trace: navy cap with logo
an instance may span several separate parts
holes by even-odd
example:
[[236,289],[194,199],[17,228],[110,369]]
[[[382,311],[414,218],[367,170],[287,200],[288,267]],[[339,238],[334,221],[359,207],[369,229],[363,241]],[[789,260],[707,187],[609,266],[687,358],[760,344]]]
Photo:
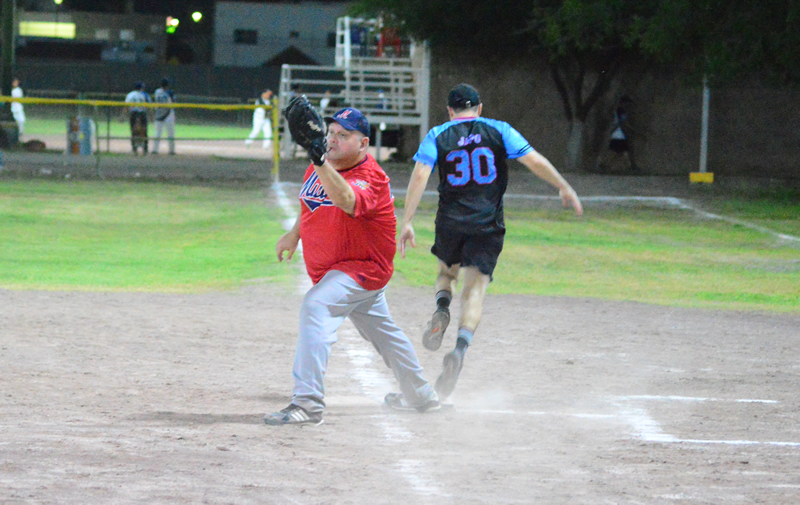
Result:
[[451,89],[448,98],[448,106],[454,109],[466,109],[474,107],[481,103],[479,94],[476,89],[468,84],[463,83],[457,85]]
[[362,112],[354,108],[349,107],[340,110],[331,117],[325,117],[325,123],[329,124],[335,121],[345,129],[358,131],[367,137],[370,137],[370,127],[367,119]]

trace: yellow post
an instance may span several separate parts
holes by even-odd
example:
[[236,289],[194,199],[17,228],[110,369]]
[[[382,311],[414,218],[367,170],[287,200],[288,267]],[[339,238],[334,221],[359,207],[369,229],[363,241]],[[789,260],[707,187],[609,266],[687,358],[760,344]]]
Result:
[[272,175],[273,173],[273,182],[279,182],[279,162],[280,158],[279,125],[280,114],[278,97],[273,95],[272,104],[272,130],[273,166]]
[[690,183],[713,183],[713,172],[690,172]]

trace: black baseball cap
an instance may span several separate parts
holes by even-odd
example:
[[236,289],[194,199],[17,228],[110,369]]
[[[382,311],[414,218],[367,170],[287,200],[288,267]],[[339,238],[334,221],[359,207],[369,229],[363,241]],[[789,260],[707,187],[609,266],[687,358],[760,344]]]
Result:
[[448,106],[454,109],[466,109],[474,107],[481,103],[479,94],[476,89],[468,84],[462,83],[452,88],[448,97]]
[[355,108],[349,107],[337,111],[332,117],[325,117],[324,119],[327,125],[335,121],[341,125],[344,129],[358,131],[368,138],[370,135],[370,126],[368,121],[361,111]]

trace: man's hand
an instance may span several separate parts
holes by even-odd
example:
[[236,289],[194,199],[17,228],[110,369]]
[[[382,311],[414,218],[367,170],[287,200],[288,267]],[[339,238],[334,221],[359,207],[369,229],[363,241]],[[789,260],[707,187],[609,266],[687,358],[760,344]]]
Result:
[[409,241],[412,248],[416,248],[415,235],[414,229],[411,224],[408,224],[403,227],[398,241],[401,257],[405,259],[406,242]]
[[574,209],[577,215],[582,215],[583,213],[582,205],[575,191],[570,187],[559,190],[559,196],[561,197],[564,207],[572,206]]
[[276,253],[279,262],[282,262],[284,258],[284,253],[287,253],[286,256],[287,263],[291,263],[291,259],[298,246],[299,238],[292,230],[280,237],[276,245]]

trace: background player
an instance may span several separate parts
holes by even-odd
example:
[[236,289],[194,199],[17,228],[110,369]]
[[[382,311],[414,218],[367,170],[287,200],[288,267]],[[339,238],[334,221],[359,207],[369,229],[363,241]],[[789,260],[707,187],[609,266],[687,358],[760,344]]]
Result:
[[[154,116],[155,122],[155,137],[152,154],[158,154],[161,135],[164,129],[166,129],[169,149],[169,154],[175,155],[175,124],[176,118],[175,109],[171,107],[165,107],[163,108],[156,108]],[[169,87],[169,80],[165,77],[161,82],[161,87],[157,89],[154,94],[154,99],[156,103],[162,103],[169,104],[175,102],[174,93]]]
[[143,150],[142,155],[146,155],[148,151],[147,130],[148,122],[146,108],[135,104],[146,103],[151,102],[150,96],[144,91],[145,87],[144,82],[139,81],[134,84],[134,89],[126,95],[125,102],[134,104],[128,107],[132,149],[133,153],[137,156],[140,146]]
[[[18,136],[20,137],[23,135],[26,118],[23,105],[18,102],[12,102],[10,108],[15,121],[18,126]],[[22,89],[20,86],[20,81],[17,77],[12,80],[11,98],[23,98],[24,94]]]
[[253,125],[252,130],[245,142],[247,146],[251,145],[260,132],[263,132],[263,149],[267,149],[271,146],[272,132],[272,124],[267,113],[267,106],[271,105],[271,101],[273,93],[270,89],[266,89],[262,93],[256,100],[255,104],[261,106],[253,110]]
[[[302,238],[306,269],[315,285],[306,293],[301,307],[299,335],[293,366],[294,386],[292,400],[287,408],[265,416],[265,423],[272,425],[297,424],[321,424],[325,405],[323,381],[336,332],[346,317],[351,320],[363,338],[372,344],[393,372],[403,393],[389,393],[385,399],[387,406],[400,410],[416,410],[423,412],[440,408],[436,393],[422,375],[422,369],[412,344],[391,318],[383,290],[392,276],[395,251],[396,221],[388,177],[368,152],[370,127],[367,120],[358,109],[344,108],[325,120],[329,125],[326,146],[323,123],[316,127],[315,112],[304,96],[292,100],[285,113],[295,141],[307,150],[313,162],[306,170],[300,194],[301,214],[291,230],[280,238],[276,246],[277,260],[290,260]],[[310,124],[318,130],[318,138],[305,142],[296,130]],[[309,111],[310,117],[303,117],[303,109]]]
[[571,205],[577,214],[582,214],[582,206],[575,192],[546,158],[535,151],[523,137],[506,122],[481,118],[482,105],[478,92],[469,84],[459,84],[450,91],[447,106],[449,121],[429,131],[414,157],[416,164],[409,183],[399,241],[401,254],[404,258],[406,241],[416,248],[415,235],[411,223],[430,175],[435,167],[439,167],[439,202],[435,225],[435,243],[431,250],[439,260],[439,272],[435,283],[437,308],[423,335],[423,345],[430,350],[438,350],[450,320],[449,306],[458,280],[460,270],[464,271],[461,311],[456,348],[445,356],[443,372],[437,380],[435,388],[442,401],[452,393],[463,365],[464,356],[481,318],[484,296],[504,243],[503,196],[507,188],[508,170],[506,159],[517,159],[536,175],[557,188],[565,206]]

